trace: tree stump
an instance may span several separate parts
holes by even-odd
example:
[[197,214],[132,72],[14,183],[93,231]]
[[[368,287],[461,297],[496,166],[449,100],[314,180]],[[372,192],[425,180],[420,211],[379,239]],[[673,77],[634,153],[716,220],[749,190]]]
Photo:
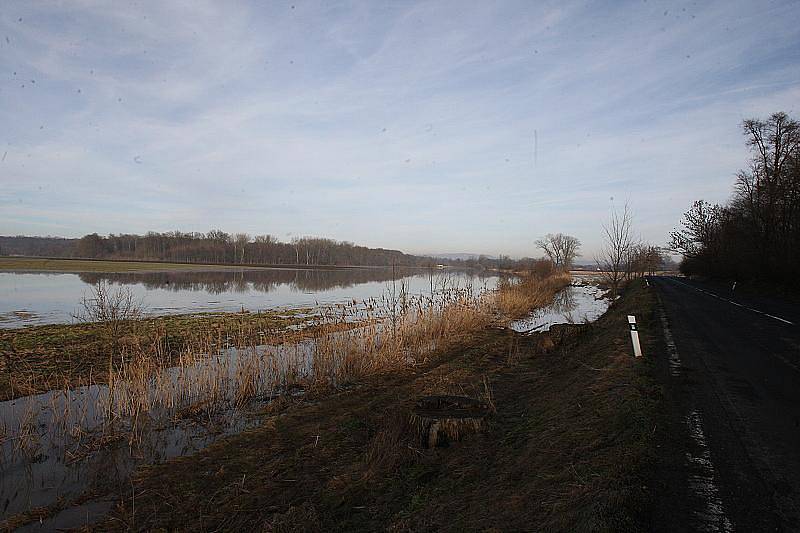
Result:
[[479,400],[467,397],[446,395],[436,395],[420,398],[411,414],[411,421],[419,436],[421,445],[430,448],[447,445],[450,441],[458,441],[465,435],[478,432],[485,427],[487,418],[491,410],[488,404]]

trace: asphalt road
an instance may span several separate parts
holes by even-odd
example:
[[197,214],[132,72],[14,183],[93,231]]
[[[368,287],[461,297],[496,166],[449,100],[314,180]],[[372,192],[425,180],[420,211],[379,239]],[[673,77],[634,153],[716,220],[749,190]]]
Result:
[[662,428],[662,480],[656,490],[662,508],[655,514],[653,530],[749,531],[800,531],[800,312],[789,303],[757,296],[739,296],[729,288],[708,285],[680,278],[653,277],[648,281],[659,297],[662,332],[666,346],[659,375],[663,381],[669,412]]

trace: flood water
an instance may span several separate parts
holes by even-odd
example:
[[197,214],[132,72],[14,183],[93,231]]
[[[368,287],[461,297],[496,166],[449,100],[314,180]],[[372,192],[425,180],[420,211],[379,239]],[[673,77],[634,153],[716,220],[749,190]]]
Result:
[[[294,344],[267,345],[243,349],[227,348],[187,366],[173,367],[147,378],[143,389],[122,381],[111,390],[104,384],[61,390],[0,402],[0,521],[37,507],[66,503],[66,508],[46,520],[27,524],[23,529],[37,531],[79,527],[92,522],[109,512],[116,500],[130,490],[130,475],[141,466],[193,454],[218,440],[259,424],[259,410],[278,394],[302,394],[302,390],[291,389],[286,376],[309,376],[317,343],[359,334],[357,328]],[[199,293],[203,296],[218,294],[230,299],[233,310],[275,294],[295,295],[276,307],[379,297],[387,291],[387,280],[363,279],[346,283],[342,272],[333,272],[325,287],[316,273],[289,271],[304,282],[286,281],[264,286],[265,278],[246,272],[215,272],[211,278],[200,273],[57,275],[29,275],[25,282],[61,280],[62,284],[75,283],[84,291],[99,280],[128,285],[146,295]],[[556,323],[594,321],[608,308],[610,301],[602,290],[584,281],[577,281],[557,294],[553,303],[510,325],[520,332],[544,331]],[[427,273],[408,274],[400,278],[410,294],[426,294],[432,283],[438,291],[444,286],[483,290],[495,286],[497,277],[476,278],[463,273],[437,272],[432,280]],[[245,405],[236,402],[243,369],[258,369],[250,374],[254,388],[251,398]],[[137,398],[149,398],[150,409],[143,415],[124,414],[123,405],[131,405]],[[381,340],[380,326],[363,326],[376,328],[366,338]],[[168,308],[192,312],[198,309],[173,305]],[[219,407],[210,409],[212,397]]]
[[[313,348],[311,340],[296,344],[266,345],[245,349],[229,348],[189,365],[167,368],[148,377],[143,388],[122,381],[111,388],[102,384],[52,391],[0,402],[0,521],[35,508],[55,505],[59,501],[68,504],[65,511],[58,512],[44,523],[31,523],[28,529],[47,530],[78,527],[106,513],[116,498],[127,494],[131,474],[141,465],[161,462],[175,457],[191,455],[220,439],[258,425],[262,421],[258,411],[279,394],[301,394],[302,390],[289,389],[281,384],[283,377],[291,374],[309,375]],[[262,370],[252,377],[255,389],[246,402],[236,402],[242,369],[256,362],[262,364]],[[150,406],[132,414],[126,407],[141,399]]]
[[560,324],[593,322],[607,310],[611,302],[604,290],[588,282],[577,281],[558,293],[551,304],[536,310],[527,317],[512,322],[509,326],[513,330],[523,333],[528,333],[548,331],[552,325]]
[[432,280],[436,288],[444,285],[471,286],[478,290],[495,288],[497,276],[447,270],[398,270],[375,268],[360,268],[343,270],[266,269],[233,271],[192,271],[113,273],[52,273],[0,272],[0,328],[13,328],[45,324],[72,322],[83,297],[91,294],[92,286],[101,281],[130,288],[136,300],[141,301],[148,313],[156,315],[227,311],[261,311],[271,309],[302,308],[382,297],[391,287],[393,278],[398,289],[402,283],[410,295],[423,294],[430,290]]
[[167,416],[152,417],[136,422],[143,425],[131,431],[130,421],[114,422],[127,427],[111,428],[103,410],[99,408],[110,393],[105,385],[93,385],[68,391],[58,390],[0,403],[0,427],[12,435],[0,441],[0,520],[35,508],[54,505],[57,501],[79,503],[43,523],[33,522],[27,529],[46,530],[78,527],[110,510],[117,494],[126,494],[130,476],[138,465],[160,462],[174,457],[190,455],[208,446],[218,438],[237,433],[257,424],[257,419],[242,412],[223,412],[204,420],[170,420]]

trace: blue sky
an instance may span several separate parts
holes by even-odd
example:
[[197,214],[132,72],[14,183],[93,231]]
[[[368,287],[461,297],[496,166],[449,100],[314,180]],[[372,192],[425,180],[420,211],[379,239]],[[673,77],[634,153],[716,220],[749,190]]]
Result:
[[695,198],[721,202],[729,196],[736,171],[746,165],[748,155],[739,126],[743,119],[782,110],[797,115],[800,96],[800,7],[799,2],[462,2],[256,2],[210,1],[98,2],[86,0],[42,2],[5,0],[0,15],[0,233],[77,236],[90,232],[205,231],[216,227],[230,232],[269,233],[285,240],[304,234],[419,252],[469,252],[518,256],[535,254],[532,243],[541,234],[560,231],[580,237],[588,260],[601,243],[601,226],[613,208],[630,202],[640,236],[659,245]]

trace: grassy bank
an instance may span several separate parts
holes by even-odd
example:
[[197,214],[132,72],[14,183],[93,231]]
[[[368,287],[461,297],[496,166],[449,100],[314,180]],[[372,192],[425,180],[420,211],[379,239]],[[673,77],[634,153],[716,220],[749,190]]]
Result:
[[[658,392],[650,377],[651,361],[631,358],[626,315],[637,314],[646,355],[654,342],[653,297],[638,282],[594,325],[558,327],[550,333],[525,336],[487,326],[464,334],[459,343],[433,353],[424,364],[366,377],[355,386],[319,397],[312,394],[287,402],[281,410],[265,417],[263,426],[225,440],[196,455],[149,467],[138,474],[129,493],[103,527],[144,529],[306,531],[353,530],[369,531],[482,530],[614,531],[647,529],[648,490],[643,480],[652,442],[653,418]],[[455,393],[483,398],[497,408],[486,430],[444,448],[422,449],[407,421],[416,399],[423,395]]]

